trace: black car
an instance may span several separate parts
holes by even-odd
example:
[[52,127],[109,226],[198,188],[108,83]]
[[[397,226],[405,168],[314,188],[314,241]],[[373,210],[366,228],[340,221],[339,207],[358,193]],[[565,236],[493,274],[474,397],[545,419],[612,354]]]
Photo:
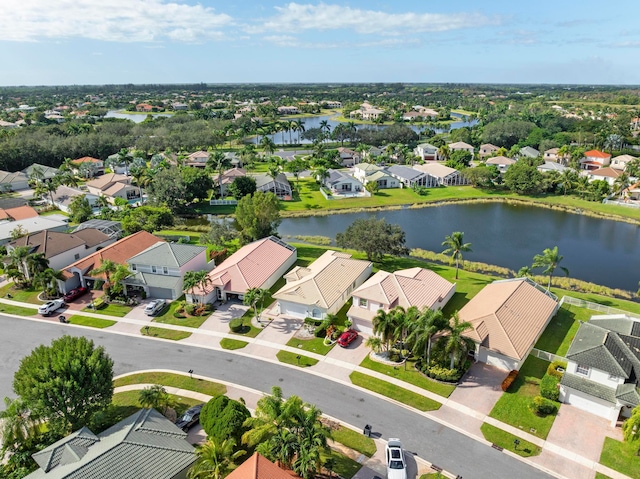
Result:
[[175,425],[181,429],[186,432],[193,426],[199,422],[199,418],[201,410],[204,404],[200,404],[190,408],[180,417],[176,420]]

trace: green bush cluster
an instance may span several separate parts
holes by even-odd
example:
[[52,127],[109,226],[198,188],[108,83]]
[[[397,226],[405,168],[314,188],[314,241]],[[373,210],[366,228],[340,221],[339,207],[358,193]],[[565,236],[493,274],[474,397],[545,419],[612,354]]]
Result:
[[564,373],[560,371],[559,370],[560,367],[562,370],[566,370],[567,364],[566,362],[557,360],[550,363],[550,364],[547,369],[547,374],[555,377],[559,379],[561,379]]
[[558,387],[560,379],[553,375],[545,374],[542,379],[540,383],[540,392],[541,396],[547,399],[554,401],[559,401],[559,391]]
[[243,322],[242,318],[235,318],[230,321],[229,326],[231,331],[237,333],[242,331],[243,327]]
[[190,304],[186,304],[184,310],[185,308],[186,313],[190,315],[194,315],[198,306],[194,303],[188,303]]
[[247,418],[251,416],[249,411],[243,403],[230,399],[227,396],[221,395],[211,399],[206,403],[201,412],[200,419],[201,424],[207,435],[220,442],[230,438],[235,440],[236,444],[240,444],[242,435],[247,429],[243,425]]
[[450,382],[457,382],[462,376],[463,372],[455,368],[451,369],[435,365],[427,368],[426,374],[430,377],[437,380],[441,381]]
[[540,416],[544,416],[555,413],[557,409],[556,404],[552,401],[548,399],[541,396],[536,396],[533,400],[531,404],[531,408],[534,413]]

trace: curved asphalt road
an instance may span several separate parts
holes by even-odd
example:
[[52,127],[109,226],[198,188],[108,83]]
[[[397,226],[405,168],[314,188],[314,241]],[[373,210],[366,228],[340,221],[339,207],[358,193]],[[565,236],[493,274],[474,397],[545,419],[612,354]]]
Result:
[[192,369],[198,374],[235,383],[266,392],[274,385],[280,386],[286,396],[296,394],[306,401],[317,405],[323,412],[355,426],[371,424],[375,433],[379,433],[383,438],[400,437],[405,449],[466,479],[477,478],[517,478],[522,479],[552,477],[509,456],[429,419],[394,404],[338,383],[290,368],[230,353],[143,338],[70,327],[59,324],[18,319],[0,315],[0,327],[2,342],[0,346],[0,397],[13,396],[12,378],[22,358],[39,344],[49,344],[51,340],[64,334],[83,335],[104,346],[114,361],[115,375],[137,370],[158,368],[185,371]]

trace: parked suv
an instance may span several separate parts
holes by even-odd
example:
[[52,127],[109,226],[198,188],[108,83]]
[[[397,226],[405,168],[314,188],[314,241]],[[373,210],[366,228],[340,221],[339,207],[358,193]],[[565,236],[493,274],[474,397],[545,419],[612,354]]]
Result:
[[163,310],[165,306],[166,302],[162,299],[157,299],[159,300],[150,301],[152,302],[148,303],[144,309],[144,313],[149,316],[152,316],[157,314]]
[[42,305],[38,309],[38,313],[44,316],[48,316],[54,312],[58,309],[65,305],[65,301],[62,299],[55,299],[57,300],[50,301]]
[[176,426],[186,432],[193,426],[198,423],[201,411],[204,404],[200,404],[190,408],[180,417],[175,422]]
[[387,467],[387,479],[407,479],[407,466],[405,461],[404,454],[400,440],[396,438],[390,438],[385,448]]

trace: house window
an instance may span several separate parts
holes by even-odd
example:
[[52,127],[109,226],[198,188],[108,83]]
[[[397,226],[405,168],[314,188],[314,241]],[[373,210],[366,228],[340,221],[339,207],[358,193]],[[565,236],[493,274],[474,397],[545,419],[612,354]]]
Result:
[[365,308],[368,306],[368,301],[366,299],[360,298],[359,299],[359,306]]
[[135,264],[131,264],[131,270],[133,271],[137,271],[137,265]]
[[617,376],[613,374],[609,374],[608,379],[613,381],[617,381],[618,380],[618,376]]
[[576,372],[576,373],[581,375],[588,376],[589,374],[590,368],[586,366],[581,365],[577,365]]
[[157,273],[157,268],[156,266],[152,266],[152,273]]
[[76,260],[79,260],[80,258],[80,254],[78,253],[77,252],[74,256],[75,261]]
[[167,267],[163,267],[163,274],[167,275],[168,273],[168,269]]

